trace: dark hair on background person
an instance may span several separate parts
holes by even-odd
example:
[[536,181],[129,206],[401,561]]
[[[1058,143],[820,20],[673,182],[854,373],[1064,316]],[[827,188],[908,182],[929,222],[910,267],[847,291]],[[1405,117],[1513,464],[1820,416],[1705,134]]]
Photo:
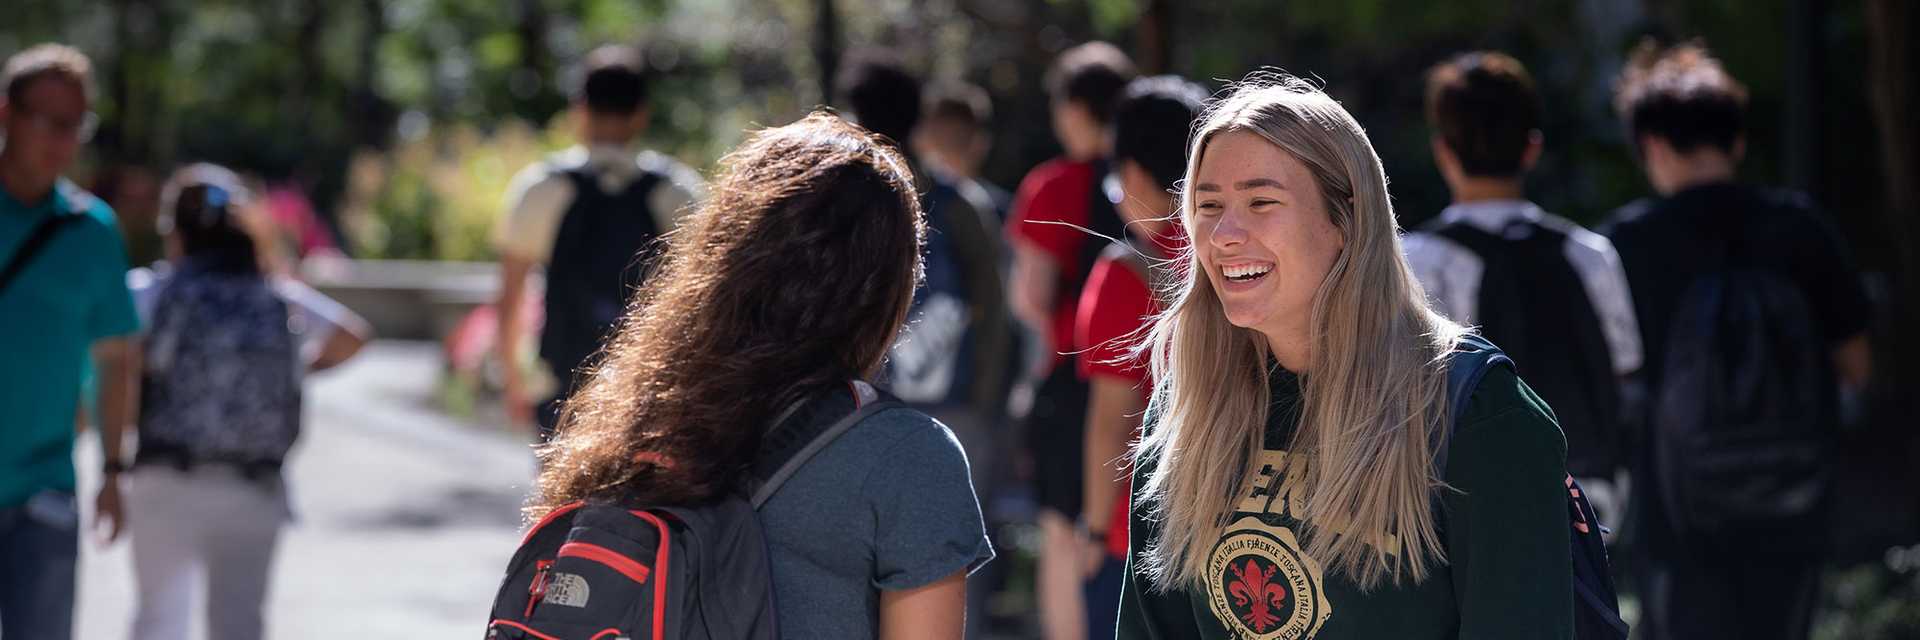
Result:
[[925,93],[922,111],[922,118],[929,121],[938,120],[952,120],[970,127],[984,127],[991,123],[993,116],[992,100],[988,93],[979,86],[962,82],[943,82],[931,86]]
[[1047,72],[1044,81],[1047,92],[1055,102],[1075,102],[1083,105],[1094,118],[1102,123],[1111,122],[1115,102],[1124,90],[1128,82],[1136,76],[1135,66],[1128,56],[1112,44],[1096,41],[1076,46],[1061,54]]
[[911,175],[900,153],[870,133],[825,113],[816,113],[793,124],[758,132],[724,158],[708,198],[668,240],[654,275],[643,286],[584,387],[566,402],[557,436],[540,454],[545,464],[530,511],[535,517],[558,505],[579,499],[618,497],[658,504],[697,504],[720,496],[741,482],[777,409],[853,378],[871,378],[903,323],[921,272],[919,257],[926,233]]
[[183,256],[196,259],[216,270],[255,273],[260,272],[260,261],[255,240],[243,218],[242,208],[250,197],[239,176],[225,167],[207,163],[197,163],[177,170],[162,188],[160,213],[157,225],[162,235],[170,234],[177,239]]
[[1178,76],[1164,75],[1136,79],[1127,85],[1123,96],[1116,106],[1113,118],[1114,144],[1110,161],[1117,166],[1128,159],[1137,163],[1150,174],[1161,187],[1170,189],[1181,179],[1186,169],[1187,145],[1196,115],[1201,112],[1209,94],[1201,86]]
[[584,104],[591,112],[612,115],[632,114],[642,108],[649,98],[648,84],[641,55],[636,48],[625,45],[606,45],[591,51],[586,58],[585,72],[574,97],[576,101]]
[[34,81],[44,78],[62,78],[78,84],[89,100],[93,98],[92,66],[87,56],[71,46],[54,43],[42,43],[17,53],[7,59],[4,68],[0,70],[0,86],[4,86],[5,94],[9,102],[17,102],[23,99],[26,89]]
[[1634,49],[1615,89],[1614,107],[1626,124],[1635,145],[1643,136],[1652,135],[1665,139],[1676,151],[1684,153],[1706,145],[1730,154],[1744,133],[1748,95],[1747,88],[1727,73],[1721,62],[1712,56],[1702,43],[1695,41],[1664,49],[1649,38]]
[[1533,80],[1519,60],[1500,52],[1481,51],[1461,54],[1437,65],[1427,73],[1425,102],[1427,122],[1449,149],[1458,157],[1463,171],[1469,176],[1512,177],[1519,175],[1532,137],[1539,129],[1542,117],[1542,105]]
[[922,87],[920,81],[908,71],[897,55],[887,49],[859,49],[847,55],[835,81],[835,91],[849,107],[860,125],[891,140],[897,146],[906,144],[921,116]]

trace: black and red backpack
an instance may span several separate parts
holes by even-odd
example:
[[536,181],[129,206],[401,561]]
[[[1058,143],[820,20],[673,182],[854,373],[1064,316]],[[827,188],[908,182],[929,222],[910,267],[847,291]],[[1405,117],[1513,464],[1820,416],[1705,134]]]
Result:
[[775,638],[777,633],[767,546],[756,511],[813,456],[866,418],[902,404],[857,380],[837,393],[853,395],[853,412],[840,414],[800,410],[814,398],[786,409],[763,440],[762,452],[747,489],[708,505],[689,507],[621,504],[607,501],[574,502],[554,509],[531,528],[513,557],[493,605],[486,637],[490,640],[523,639],[547,640],[740,639]]

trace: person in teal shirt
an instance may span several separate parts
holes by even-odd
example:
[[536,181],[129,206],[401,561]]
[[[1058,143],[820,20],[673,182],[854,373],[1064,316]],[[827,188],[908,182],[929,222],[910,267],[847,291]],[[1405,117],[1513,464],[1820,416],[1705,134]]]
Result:
[[[0,421],[0,638],[64,639],[71,636],[79,530],[73,454],[83,366],[91,353],[99,378],[99,423],[108,465],[96,506],[109,541],[118,537],[122,512],[119,493],[120,435],[133,414],[132,347],[138,320],[125,277],[128,263],[112,209],[62,176],[94,129],[96,117],[89,111],[91,64],[82,53],[64,45],[40,44],[11,57],[1,72],[0,124],[6,139],[0,151],[0,270],[13,272],[0,278]],[[23,251],[34,235],[43,235],[37,251]]]

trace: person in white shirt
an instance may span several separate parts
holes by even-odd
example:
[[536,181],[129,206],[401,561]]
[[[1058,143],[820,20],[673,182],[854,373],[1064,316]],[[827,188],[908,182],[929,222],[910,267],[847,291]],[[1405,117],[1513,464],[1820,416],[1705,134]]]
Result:
[[[503,372],[503,400],[508,417],[516,426],[538,423],[543,438],[550,436],[557,417],[557,399],[564,397],[579,369],[585,367],[644,270],[644,252],[659,235],[674,228],[682,211],[699,198],[702,188],[698,173],[662,154],[631,149],[645,131],[650,113],[647,102],[647,81],[636,49],[612,44],[590,52],[572,107],[579,126],[580,144],[524,168],[510,183],[506,214],[496,227],[493,243],[501,259],[498,348]],[[557,394],[537,398],[521,367],[520,346],[532,318],[522,309],[529,297],[527,282],[536,265],[545,266],[548,285],[542,294],[546,311],[541,327],[540,354],[558,384]]]
[[1641,339],[1627,282],[1618,254],[1606,238],[1541,209],[1524,197],[1524,179],[1542,154],[1541,105],[1530,76],[1520,62],[1499,52],[1472,52],[1445,61],[1428,73],[1426,107],[1435,159],[1454,201],[1434,220],[1403,240],[1408,259],[1434,307],[1458,323],[1474,326],[1515,358],[1530,382],[1555,411],[1568,441],[1568,471],[1581,482],[1607,525],[1617,524],[1622,516],[1624,492],[1615,487],[1626,457],[1627,410],[1635,393],[1630,381],[1643,362]]

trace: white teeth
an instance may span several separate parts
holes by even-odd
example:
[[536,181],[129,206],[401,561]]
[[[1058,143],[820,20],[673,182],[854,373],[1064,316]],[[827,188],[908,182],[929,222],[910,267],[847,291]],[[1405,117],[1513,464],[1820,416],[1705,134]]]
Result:
[[1268,272],[1272,269],[1272,265],[1237,265],[1222,268],[1222,273],[1229,278],[1244,278],[1262,275]]

